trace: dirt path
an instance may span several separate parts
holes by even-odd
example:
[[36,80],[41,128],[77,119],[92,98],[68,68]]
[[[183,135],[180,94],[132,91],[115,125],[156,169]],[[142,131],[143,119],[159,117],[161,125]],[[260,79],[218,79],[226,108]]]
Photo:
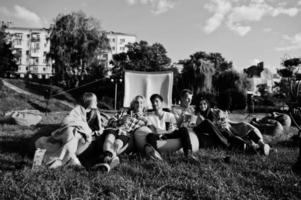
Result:
[[[10,89],[15,91],[15,92],[27,95],[32,96],[39,98],[43,98],[40,96],[35,94],[24,90],[8,82],[3,79],[2,78],[3,85],[9,88]],[[75,107],[74,106],[73,104],[65,101],[56,99],[58,101],[62,104],[63,104],[71,108]]]

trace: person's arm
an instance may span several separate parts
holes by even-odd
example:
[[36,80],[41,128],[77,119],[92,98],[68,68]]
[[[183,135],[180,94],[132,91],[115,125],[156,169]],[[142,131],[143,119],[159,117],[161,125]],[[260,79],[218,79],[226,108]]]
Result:
[[91,140],[92,139],[92,135],[95,136],[99,136],[103,134],[104,128],[101,118],[101,116],[99,110],[96,110],[96,121],[98,129],[97,130],[93,130],[93,132],[91,136]]

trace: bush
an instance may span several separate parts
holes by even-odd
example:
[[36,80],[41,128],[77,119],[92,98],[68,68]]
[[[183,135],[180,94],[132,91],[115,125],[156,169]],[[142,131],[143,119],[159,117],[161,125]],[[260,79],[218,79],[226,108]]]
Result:
[[197,104],[197,100],[198,102],[201,97],[202,99],[202,97],[207,99],[210,104],[211,107],[213,107],[217,106],[216,95],[212,93],[208,92],[203,92],[199,93],[196,97],[197,98],[194,98],[192,103],[195,105]]
[[229,89],[224,92],[220,93],[217,98],[218,107],[221,109],[226,110],[230,110],[230,111],[234,110],[238,110],[245,109],[247,104],[247,97],[245,92],[240,90],[234,89]]

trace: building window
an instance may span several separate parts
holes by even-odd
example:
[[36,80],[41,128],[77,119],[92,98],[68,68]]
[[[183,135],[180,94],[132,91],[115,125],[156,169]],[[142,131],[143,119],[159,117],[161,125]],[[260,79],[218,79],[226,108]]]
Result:
[[112,42],[115,42],[115,38],[112,38]]
[[120,47],[120,51],[124,51],[125,49],[125,47]]
[[39,58],[37,57],[33,58],[32,59],[32,65],[38,65],[39,61]]
[[115,47],[112,47],[112,50],[115,51]]
[[34,42],[39,42],[40,40],[40,34],[38,33],[32,33],[31,36],[31,40]]
[[32,49],[33,53],[35,53],[39,52],[40,48],[40,44],[38,42],[34,42],[33,44],[32,42]]
[[124,44],[125,43],[125,39],[120,39],[120,44]]

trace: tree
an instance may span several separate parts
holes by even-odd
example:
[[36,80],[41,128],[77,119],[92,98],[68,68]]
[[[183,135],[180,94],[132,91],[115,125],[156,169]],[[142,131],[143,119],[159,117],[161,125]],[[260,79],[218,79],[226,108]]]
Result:
[[182,84],[183,88],[189,88],[193,90],[194,94],[198,94],[201,92],[207,92],[212,91],[212,77],[215,72],[215,70],[213,66],[214,64],[209,61],[206,61],[202,59],[199,59],[195,60],[192,56],[191,60],[182,61],[183,65],[184,64],[182,72]]
[[74,12],[67,14],[60,15],[56,18],[55,23],[51,28],[51,33],[50,37],[51,47],[49,55],[51,58],[55,60],[55,79],[70,88],[76,86],[87,76],[93,76],[93,72],[97,71],[102,73],[98,74],[99,78],[104,77],[103,70],[97,69],[103,67],[98,60],[98,58],[103,51],[109,48],[108,39],[101,31],[99,22],[94,18],[86,16],[83,12],[79,11],[80,12]]
[[234,70],[226,70],[228,71],[221,72],[216,78],[214,85],[217,91],[224,91],[228,89],[232,89],[241,90],[247,87],[247,81],[246,77]]
[[9,41],[8,40],[6,31],[5,33],[6,26],[4,25],[3,24],[0,28],[0,59],[0,76],[4,76],[15,72],[17,69],[16,59],[17,59],[15,55],[13,54],[11,42]]
[[232,68],[232,63],[225,60],[220,53],[208,53],[200,51],[190,55],[190,59],[182,60],[178,62],[183,65],[182,76],[184,85],[183,86],[187,88],[193,89],[195,94],[202,92],[213,92],[212,81],[214,75],[224,71]]
[[125,70],[148,71],[163,71],[168,70],[171,60],[166,54],[167,52],[163,45],[158,43],[154,43],[153,45],[149,45],[146,41],[139,41],[141,42],[136,42],[132,44],[128,44],[127,47],[128,51],[123,53],[113,55],[113,59],[110,63],[114,66],[113,69],[113,75],[118,76],[122,76],[122,74]]
[[301,101],[298,95],[299,83],[296,81],[301,79],[301,74],[298,67],[301,65],[301,58],[290,58],[288,59],[284,59],[281,64],[284,68],[277,70],[277,73],[282,77],[281,81],[278,86],[279,86],[279,93],[280,95],[285,97],[287,101],[296,101],[300,104]]

